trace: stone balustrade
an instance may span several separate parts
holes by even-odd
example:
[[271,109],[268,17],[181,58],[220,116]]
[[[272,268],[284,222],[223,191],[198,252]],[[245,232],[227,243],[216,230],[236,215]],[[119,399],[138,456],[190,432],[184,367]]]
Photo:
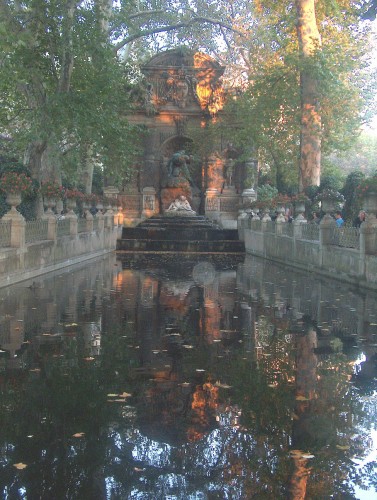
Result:
[[19,212],[8,213],[0,220],[0,286],[4,286],[14,283],[63,267],[96,257],[115,250],[117,240],[121,234],[123,215],[122,211],[107,210],[104,214],[99,211],[94,217],[89,213],[85,219],[79,219],[73,211],[63,218],[57,218],[53,213],[45,215],[42,219],[31,221],[26,221]]
[[296,220],[291,223],[256,220],[244,215],[238,218],[238,230],[240,239],[244,241],[246,253],[258,256],[298,268],[317,273],[357,285],[377,289],[377,221],[373,214],[369,216],[367,222],[363,223],[360,229],[352,227],[336,227],[335,220],[330,216],[325,216],[319,225]]

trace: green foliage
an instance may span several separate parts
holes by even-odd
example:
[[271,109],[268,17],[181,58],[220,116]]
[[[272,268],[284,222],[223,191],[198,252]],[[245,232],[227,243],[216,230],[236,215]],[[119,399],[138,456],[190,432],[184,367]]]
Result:
[[[22,197],[22,202],[16,209],[24,216],[26,220],[34,220],[36,215],[35,208],[35,203],[37,195],[38,184],[37,181],[33,180],[32,185],[32,189]],[[30,170],[21,163],[9,158],[4,157],[0,159],[0,177],[6,172],[13,172],[30,176]],[[0,192],[0,218],[4,216],[9,211],[10,207],[6,202],[6,193]]]
[[[282,191],[294,190],[298,183],[298,161],[300,153],[300,72],[304,67],[298,55],[298,47],[295,29],[295,9],[287,9],[285,3],[260,1],[255,12],[254,31],[241,49],[243,55],[247,54],[249,82],[247,92],[228,103],[229,113],[235,113],[238,119],[238,127],[233,129],[233,143],[246,146],[251,142],[259,152],[262,166],[266,167],[270,179]],[[357,10],[354,2],[333,2],[333,8],[325,1],[316,3],[317,19],[322,39],[322,47],[305,64],[305,69],[317,83],[321,108],[322,134],[322,155],[329,155],[332,150],[347,150],[355,142],[361,124],[370,119],[370,113],[375,111],[374,97],[376,85],[375,71],[370,69],[370,60],[367,56],[370,49],[368,27],[357,25]]]
[[276,187],[269,185],[271,184],[263,184],[265,185],[258,186],[257,189],[257,197],[259,201],[265,201],[274,199],[278,195],[278,191]]
[[346,200],[343,211],[344,212],[345,220],[350,221],[354,220],[361,208],[360,200],[357,196],[357,188],[365,177],[363,173],[359,171],[355,171],[350,173],[347,177],[343,188],[341,192],[344,196]]
[[[114,54],[113,48],[100,26],[102,18],[98,11],[90,5],[63,3],[54,0],[48,4],[38,3],[27,0],[19,10],[10,2],[4,2],[4,14],[1,25],[6,28],[6,34],[0,42],[1,49],[5,56],[0,67],[0,88],[3,98],[0,114],[0,131],[11,136],[21,155],[29,144],[37,143],[43,152],[49,143],[62,153],[61,163],[68,177],[77,176],[81,150],[89,145],[94,159],[112,172],[116,180],[126,173],[137,149],[139,131],[129,125],[123,115],[129,108],[128,95],[124,91],[128,76]],[[39,172],[34,171],[33,175],[38,177]]]

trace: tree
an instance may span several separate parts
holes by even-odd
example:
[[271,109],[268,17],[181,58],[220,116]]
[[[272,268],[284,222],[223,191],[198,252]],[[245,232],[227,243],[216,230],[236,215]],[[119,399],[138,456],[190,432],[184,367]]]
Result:
[[301,122],[300,145],[299,178],[299,187],[300,191],[311,185],[319,185],[320,181],[321,137],[321,124],[320,103],[318,87],[318,75],[312,70],[315,66],[316,52],[320,50],[321,42],[321,37],[317,25],[314,0],[295,0],[297,15],[297,30],[301,62],[300,74]]
[[[236,113],[238,120],[238,128],[232,127],[236,132],[233,142],[239,142],[245,145],[252,142],[271,172],[279,189],[299,184],[301,188],[319,183],[321,153],[327,155],[336,148],[345,150],[356,139],[361,124],[369,119],[368,110],[372,102],[375,85],[375,75],[368,67],[368,26],[357,25],[359,12],[353,2],[341,1],[329,3],[323,0],[316,3],[316,14],[305,1],[305,10],[297,10],[301,5],[265,1],[256,3],[259,7],[255,9],[256,20],[253,35],[243,47],[243,53],[247,53],[248,90],[231,102],[230,111]],[[311,15],[309,32],[303,23],[308,21],[308,8]],[[298,14],[301,18],[296,30]]]

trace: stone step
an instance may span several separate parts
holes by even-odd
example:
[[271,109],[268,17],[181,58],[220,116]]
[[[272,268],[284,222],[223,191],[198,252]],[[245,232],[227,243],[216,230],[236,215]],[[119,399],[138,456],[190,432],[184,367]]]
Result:
[[244,253],[245,251],[244,243],[242,241],[230,240],[217,240],[213,241],[197,240],[186,240],[182,239],[170,240],[132,239],[122,239],[117,241],[117,251],[150,252],[201,252],[205,253],[209,252],[236,253]]
[[245,251],[244,243],[239,240],[238,231],[233,229],[223,229],[204,216],[166,216],[156,215],[144,221],[136,227],[123,227],[122,232],[122,238],[117,241],[117,253],[163,253],[167,254],[175,252],[179,254],[187,253],[210,254],[227,254],[242,255]]
[[134,239],[167,240],[174,240],[178,239],[177,236],[179,233],[179,239],[188,240],[214,241],[215,240],[229,240],[234,241],[238,240],[238,234],[237,230],[227,229],[204,228],[193,226],[145,227],[138,226],[138,227],[122,228],[122,239]]

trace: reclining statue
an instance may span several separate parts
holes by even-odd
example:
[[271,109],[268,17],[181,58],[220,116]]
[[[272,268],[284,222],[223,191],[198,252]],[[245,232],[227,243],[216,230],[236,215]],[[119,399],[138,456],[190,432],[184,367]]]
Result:
[[167,212],[181,212],[194,215],[196,212],[192,210],[190,204],[187,199],[184,195],[181,195],[173,201],[169,206],[167,210]]

